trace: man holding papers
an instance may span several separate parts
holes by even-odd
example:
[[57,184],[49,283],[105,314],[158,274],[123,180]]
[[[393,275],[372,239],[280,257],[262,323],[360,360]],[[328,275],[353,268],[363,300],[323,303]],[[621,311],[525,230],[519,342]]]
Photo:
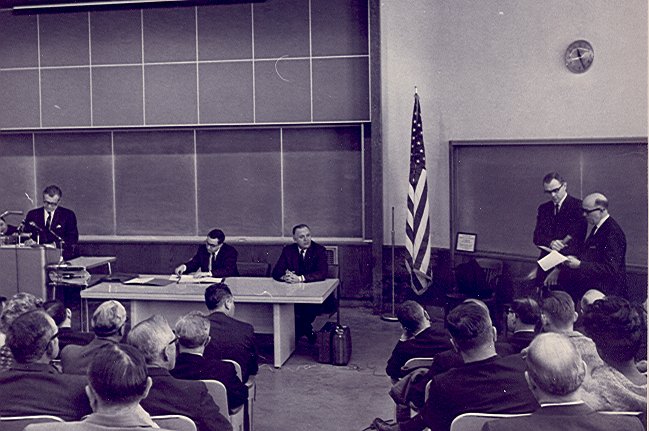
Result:
[[224,243],[226,237],[221,229],[213,229],[208,233],[205,244],[200,245],[194,257],[184,264],[182,264],[175,268],[175,274],[179,276],[185,273],[198,272],[205,275],[215,277],[231,277],[239,275],[237,264],[238,253],[234,247]]

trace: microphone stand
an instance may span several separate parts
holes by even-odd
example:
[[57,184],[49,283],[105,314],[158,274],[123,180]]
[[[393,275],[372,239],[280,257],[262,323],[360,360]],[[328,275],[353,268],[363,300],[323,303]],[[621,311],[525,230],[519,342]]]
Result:
[[385,314],[381,316],[381,320],[392,322],[398,322],[398,319],[395,314],[395,240],[394,217],[394,205],[392,208],[392,216],[391,237],[391,281],[392,293],[391,314]]

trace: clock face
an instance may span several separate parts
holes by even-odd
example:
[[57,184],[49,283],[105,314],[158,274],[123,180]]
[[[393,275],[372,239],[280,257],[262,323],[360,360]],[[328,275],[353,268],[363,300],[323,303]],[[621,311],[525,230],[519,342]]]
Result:
[[584,40],[579,40],[570,44],[566,50],[565,55],[565,63],[567,68],[574,73],[582,73],[588,70],[592,64],[594,59],[594,52],[590,43]]

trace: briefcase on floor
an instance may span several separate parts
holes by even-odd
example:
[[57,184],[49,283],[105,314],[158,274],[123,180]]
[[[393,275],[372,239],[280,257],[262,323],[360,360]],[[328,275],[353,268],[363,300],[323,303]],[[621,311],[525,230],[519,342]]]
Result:
[[336,326],[332,336],[332,365],[347,365],[350,360],[352,351],[351,334],[349,326],[337,325]]
[[333,334],[336,328],[336,322],[326,322],[321,329],[317,332],[316,337],[316,341],[318,348],[317,358],[316,358],[318,362],[332,364],[332,340]]

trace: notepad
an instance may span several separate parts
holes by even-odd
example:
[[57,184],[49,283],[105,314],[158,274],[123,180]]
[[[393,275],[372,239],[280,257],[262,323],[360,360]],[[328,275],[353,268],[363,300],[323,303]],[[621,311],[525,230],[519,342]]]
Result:
[[178,275],[172,275],[168,278],[170,282],[185,283],[189,283],[193,284],[200,283],[209,283],[207,284],[221,283],[223,280],[223,278],[219,278],[207,276],[203,277],[197,277],[192,274],[185,274],[181,275],[179,280]]
[[567,257],[558,252],[554,250],[551,250],[548,255],[545,256],[537,261],[541,268],[545,271],[547,271],[564,262],[568,260]]
[[170,280],[165,279],[161,278],[151,277],[136,277],[129,280],[123,282],[124,284],[131,285],[145,285],[160,286],[164,286],[170,284]]

